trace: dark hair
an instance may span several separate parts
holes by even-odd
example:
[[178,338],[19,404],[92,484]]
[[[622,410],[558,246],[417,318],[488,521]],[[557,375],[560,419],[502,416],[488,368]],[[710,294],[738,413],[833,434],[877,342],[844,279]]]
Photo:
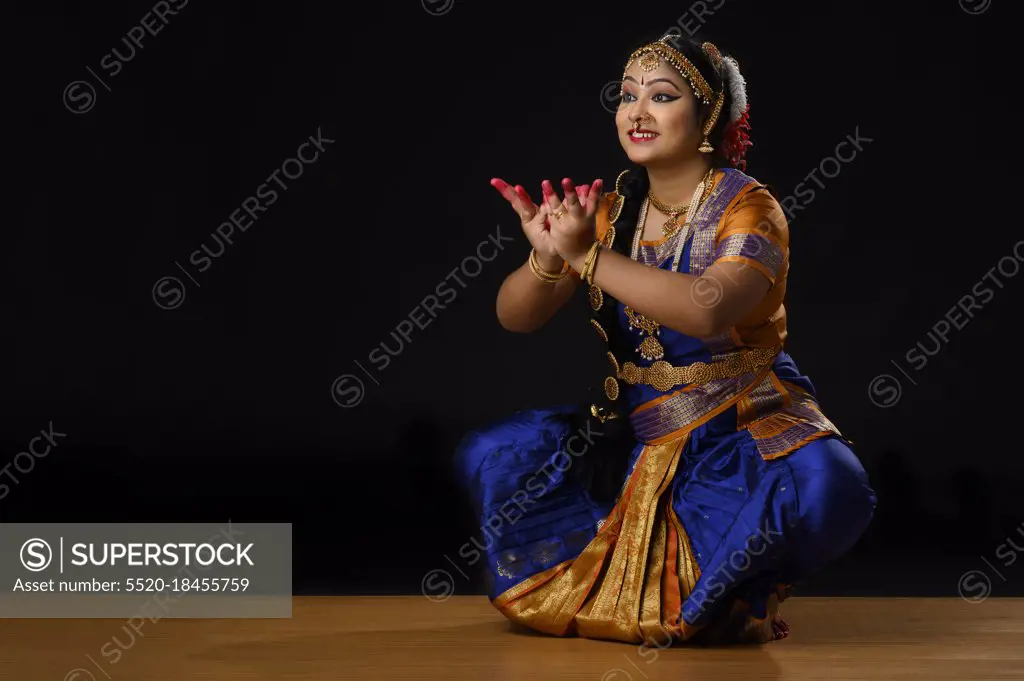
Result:
[[[603,414],[615,414],[616,418],[605,421],[600,428],[603,437],[597,438],[577,469],[596,501],[609,502],[614,500],[624,480],[635,439],[622,401],[608,399],[604,384],[612,369],[609,362],[600,384],[589,389],[589,398],[578,418],[592,420],[591,405],[596,405]],[[611,249],[629,258],[638,222],[640,209],[649,187],[647,171],[641,166],[629,169],[620,183],[621,195],[624,199],[621,212],[613,226],[615,234]],[[608,348],[617,359],[628,355],[636,345],[636,340],[629,337],[619,324],[617,300],[602,290],[603,302],[599,310],[592,313],[592,319],[598,322],[608,337]],[[615,384],[622,388],[617,379]]]
[[[670,32],[666,42],[680,52],[694,65],[714,91],[715,96],[724,89],[725,96],[722,108],[715,125],[707,137],[715,150],[712,155],[714,167],[719,167],[732,165],[723,154],[725,131],[729,124],[729,115],[733,102],[732,93],[724,81],[724,72],[714,66],[710,58],[703,48],[704,41],[698,41],[688,37]],[[699,103],[700,119],[701,123],[707,120],[714,108],[714,100],[709,104]]]
[[[618,417],[601,424],[602,435],[588,451],[577,471],[596,500],[609,502],[615,499],[624,481],[635,439],[622,401],[609,399],[604,391],[604,378],[610,374],[603,373],[601,385],[592,387],[584,410],[577,417],[581,419],[594,419],[590,411],[592,403],[605,413],[614,413]],[[629,258],[638,223],[640,210],[649,188],[648,171],[640,165],[629,169],[620,182],[620,194],[624,199],[620,215],[613,224],[615,235],[611,249]],[[618,301],[603,290],[603,303],[599,311],[591,314],[607,334],[609,348],[616,358],[630,356],[639,339],[629,337],[619,324]],[[717,94],[723,87],[723,77],[698,42],[680,35],[666,41],[690,60]],[[715,150],[712,160],[714,167],[732,166],[721,152],[732,99],[731,94],[726,86],[723,107],[718,120],[708,137]],[[707,105],[701,104],[701,122],[713,111],[714,102]]]

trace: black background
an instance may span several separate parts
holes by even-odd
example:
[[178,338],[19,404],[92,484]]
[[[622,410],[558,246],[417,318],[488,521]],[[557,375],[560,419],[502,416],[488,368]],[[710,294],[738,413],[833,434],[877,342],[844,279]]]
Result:
[[[12,484],[0,502],[0,520],[11,521],[273,521],[294,523],[297,592],[417,592],[429,569],[450,571],[460,594],[479,591],[478,574],[457,555],[474,531],[474,518],[452,479],[450,454],[464,431],[521,408],[578,400],[604,363],[581,297],[536,335],[502,331],[493,310],[499,283],[529,252],[515,215],[487,182],[495,175],[538,192],[541,179],[612,180],[627,164],[603,97],[631,50],[677,25],[696,29],[738,59],[748,82],[753,133],[748,172],[786,196],[856,131],[871,141],[831,179],[792,219],[788,350],[815,383],[825,411],[853,441],[881,498],[875,522],[853,552],[807,585],[808,593],[953,594],[964,571],[982,569],[999,595],[1024,593],[1024,559],[1007,566],[995,553],[1023,522],[1019,347],[1024,275],[990,274],[991,299],[919,369],[905,358],[918,343],[935,348],[927,333],[1023,238],[1015,199],[1020,178],[1016,93],[1019,77],[1010,0],[977,0],[892,3],[728,0],[701,23],[686,3],[615,4],[458,2],[453,3],[189,3],[112,78],[99,63],[152,8],[153,2],[40,4],[11,18],[16,56],[8,71],[10,197],[5,203],[0,320],[5,348],[0,467],[51,424],[67,437]],[[187,260],[221,223],[317,130],[335,142],[203,273]],[[476,276],[460,275],[456,298],[383,369],[368,359],[417,305],[497,231],[514,240]],[[155,305],[154,283],[169,275],[182,279],[186,298],[173,310]],[[74,114],[61,96],[74,80],[90,81],[96,92],[92,109]],[[358,406],[340,407],[332,385],[346,373],[361,378],[366,390]],[[899,400],[889,392],[868,389],[884,373],[901,382]]]

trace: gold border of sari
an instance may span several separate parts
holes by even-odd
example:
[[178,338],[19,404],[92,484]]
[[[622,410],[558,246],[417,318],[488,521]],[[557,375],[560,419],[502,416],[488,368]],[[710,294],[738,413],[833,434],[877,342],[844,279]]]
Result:
[[639,617],[648,551],[659,500],[672,481],[679,458],[688,438],[683,437],[673,443],[657,446],[644,445],[624,493],[595,537],[574,560],[557,565],[527,579],[498,596],[493,603],[506,617],[540,631],[557,635],[566,635],[574,632],[586,637],[633,641],[640,641]]
[[[759,370],[753,379],[738,392],[703,415],[697,420],[669,433],[650,440],[649,443],[654,445],[667,443],[685,435],[695,428],[728,409],[748,395],[751,391],[763,381],[768,372],[772,371],[772,364]],[[631,413],[635,414],[646,409],[654,407],[677,393],[689,391],[693,386],[688,387],[656,398],[640,406]]]
[[[686,639],[698,630],[678,619],[684,602],[701,574],[688,535],[666,496],[691,431],[741,399],[758,384],[770,367],[765,367],[743,390],[703,417],[674,432],[671,441],[644,444],[620,498],[594,538],[576,558],[554,566],[528,578],[494,598],[492,604],[510,620],[548,634],[635,642],[654,641],[658,630]],[[665,586],[670,577],[677,585]],[[651,408],[651,402],[637,409]]]

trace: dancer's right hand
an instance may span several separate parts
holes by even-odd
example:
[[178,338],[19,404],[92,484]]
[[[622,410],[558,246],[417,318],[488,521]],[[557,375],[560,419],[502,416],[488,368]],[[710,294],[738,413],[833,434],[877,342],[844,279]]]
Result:
[[[492,178],[491,184],[510,204],[519,216],[524,233],[531,244],[537,252],[538,261],[545,271],[559,271],[563,266],[563,260],[556,250],[550,234],[550,226],[547,222],[547,216],[533,201],[526,190],[520,184],[514,188],[499,178]],[[584,196],[589,189],[586,185],[577,188],[577,192],[582,191]]]

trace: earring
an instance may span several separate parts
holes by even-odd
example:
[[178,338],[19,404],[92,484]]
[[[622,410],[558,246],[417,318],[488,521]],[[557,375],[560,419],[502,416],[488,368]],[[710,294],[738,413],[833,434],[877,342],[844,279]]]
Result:
[[723,89],[718,95],[712,112],[703,130],[704,138],[699,150],[702,153],[712,153],[715,149],[710,143],[708,137],[717,122],[722,110],[724,103],[724,86]]

